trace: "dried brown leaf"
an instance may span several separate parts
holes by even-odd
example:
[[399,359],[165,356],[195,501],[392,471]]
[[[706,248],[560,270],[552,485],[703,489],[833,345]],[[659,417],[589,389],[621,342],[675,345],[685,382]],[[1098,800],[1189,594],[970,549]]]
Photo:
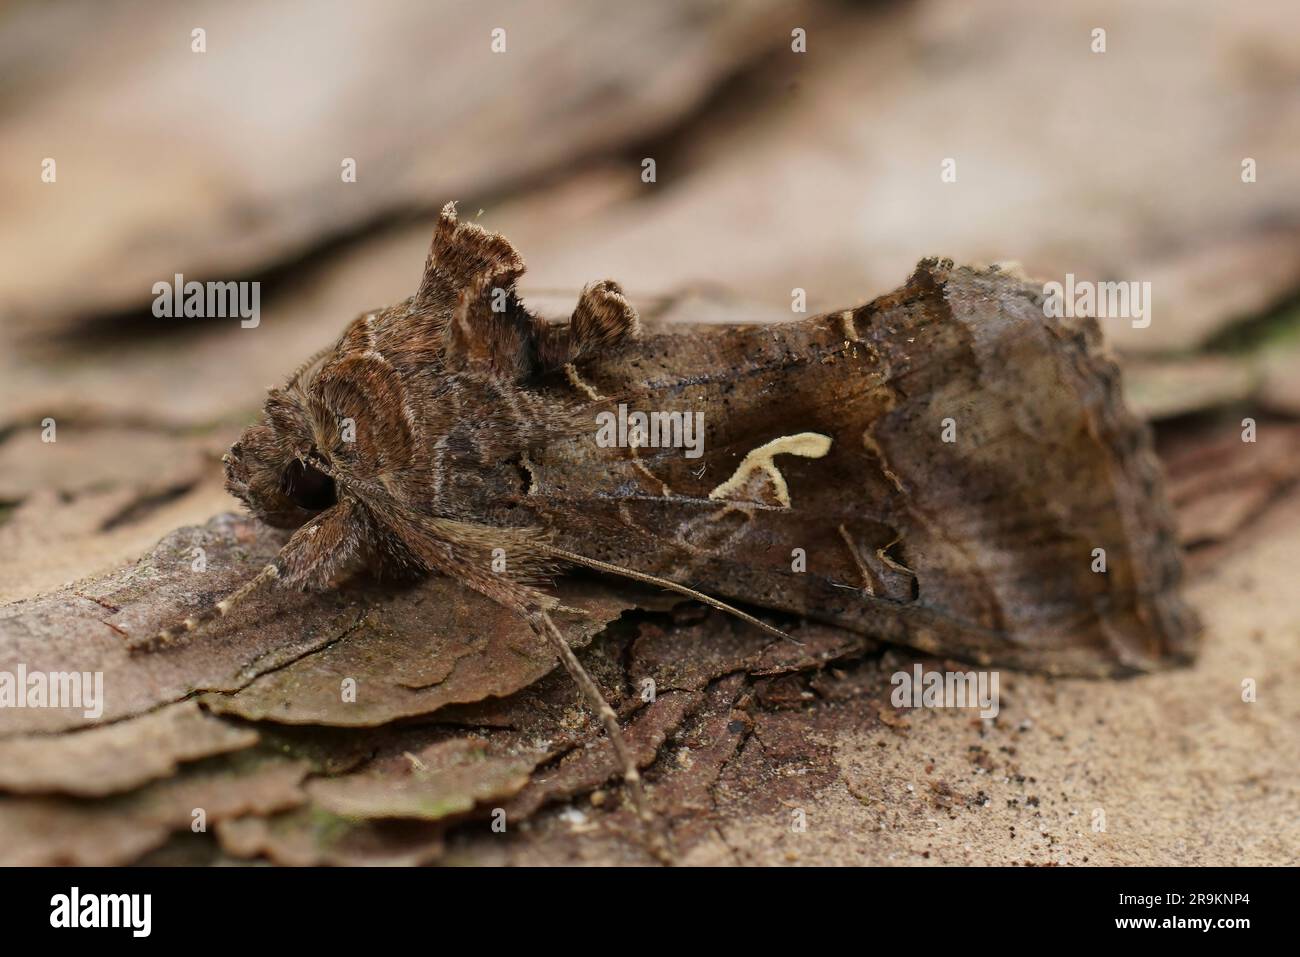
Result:
[[440,826],[420,821],[355,821],[336,816],[319,808],[309,806],[266,817],[251,816],[217,822],[216,833],[224,852],[240,858],[265,858],[276,864],[291,866],[357,866],[361,865],[410,866],[428,863],[438,858],[444,848]]
[[186,768],[175,777],[156,782],[134,792],[97,801],[58,797],[0,797],[0,866],[56,865],[61,864],[99,866],[128,863],[165,842],[172,833],[193,828],[196,811],[201,810],[208,828],[225,818],[249,814],[265,814],[299,805],[305,799],[300,784],[307,770],[306,762],[249,754],[212,758]]
[[414,752],[391,756],[351,775],[310,781],[306,790],[316,806],[347,819],[398,818],[434,821],[468,812],[481,801],[502,799],[517,793],[528,782],[530,772],[551,753],[546,748],[502,748],[483,738],[454,738]]
[[[554,655],[518,615],[448,579],[434,578],[369,607],[360,625],[327,647],[258,678],[237,693],[205,695],[204,702],[217,713],[290,724],[321,724],[354,727],[375,726],[406,717],[428,714],[444,706],[511,694],[535,681],[556,667]],[[563,616],[559,624],[572,646],[581,647],[634,602],[608,585],[567,579],[557,592],[566,605],[585,609],[590,617]],[[356,700],[347,700],[340,690],[347,679],[355,680]]]
[[206,715],[194,701],[184,701],[135,718],[85,730],[58,734],[0,739],[0,791],[29,794],[54,792],[81,797],[97,797],[128,790],[174,773],[181,763],[252,747],[258,740],[258,732]]

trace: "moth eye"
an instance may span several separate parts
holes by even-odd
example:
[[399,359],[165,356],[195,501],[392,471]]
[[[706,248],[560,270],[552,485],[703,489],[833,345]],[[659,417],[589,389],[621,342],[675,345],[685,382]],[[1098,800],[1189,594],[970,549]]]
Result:
[[308,511],[318,512],[337,504],[335,484],[332,478],[313,467],[295,459],[289,463],[281,477],[281,491],[294,504]]

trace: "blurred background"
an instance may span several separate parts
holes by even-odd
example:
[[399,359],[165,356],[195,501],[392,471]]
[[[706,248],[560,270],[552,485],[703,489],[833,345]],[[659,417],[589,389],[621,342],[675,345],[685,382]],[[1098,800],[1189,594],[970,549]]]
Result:
[[[272,384],[362,310],[405,298],[418,282],[434,215],[444,202],[513,240],[528,261],[523,293],[544,312],[563,317],[584,282],[615,277],[649,317],[752,321],[790,318],[792,289],[805,289],[809,312],[846,307],[897,287],[923,255],[974,263],[1015,262],[1032,278],[1151,281],[1152,325],[1106,321],[1106,335],[1124,359],[1130,401],[1160,429],[1189,545],[1216,541],[1253,517],[1291,481],[1300,445],[1291,422],[1300,410],[1300,7],[1293,2],[1111,2],[716,0],[513,2],[51,2],[7,2],[0,14],[0,582],[0,600],[28,597],[134,559],[170,530],[234,506],[221,489],[217,460]],[[155,318],[152,285],[180,273],[189,281],[261,281],[261,324],[248,330],[232,319]],[[1243,413],[1279,423],[1250,464],[1233,465]],[[42,447],[40,422],[55,419],[59,442]]]

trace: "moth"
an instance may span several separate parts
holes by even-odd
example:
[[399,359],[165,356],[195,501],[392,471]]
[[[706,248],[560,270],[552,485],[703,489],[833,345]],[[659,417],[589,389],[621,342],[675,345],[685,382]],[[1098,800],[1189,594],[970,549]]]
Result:
[[[459,219],[449,203],[439,217],[420,285],[411,299],[354,318],[334,345],[308,360],[267,397],[260,421],[246,429],[224,458],[227,489],[269,525],[296,530],[275,559],[232,595],[156,637],[162,645],[232,610],[261,587],[322,589],[359,564],[403,575],[446,574],[517,612],[552,646],[601,719],[640,815],[650,819],[640,777],[614,715],[551,619],[567,612],[544,587],[549,578],[573,565],[658,585],[726,610],[782,639],[790,636],[751,612],[764,609],[857,631],[928,654],[1062,674],[1109,676],[1186,661],[1194,654],[1199,626],[1179,594],[1180,566],[1170,511],[1147,431],[1123,406],[1118,373],[1091,318],[1047,318],[1040,289],[996,269],[955,268],[950,261],[924,260],[902,289],[854,309],[780,324],[646,328],[615,282],[586,286],[567,322],[548,323],[528,310],[515,289],[525,263],[506,238]],[[702,424],[702,443],[688,457],[662,424],[678,413]],[[662,426],[654,436],[641,423],[611,443],[597,434],[615,413]]]

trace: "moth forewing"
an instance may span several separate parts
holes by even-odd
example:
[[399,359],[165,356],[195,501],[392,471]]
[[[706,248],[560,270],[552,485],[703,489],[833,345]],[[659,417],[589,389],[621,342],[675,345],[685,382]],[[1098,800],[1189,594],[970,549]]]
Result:
[[[977,271],[926,260],[903,289],[861,307],[775,326],[697,327],[657,332],[631,350],[602,357],[582,368],[585,383],[600,394],[618,394],[630,408],[703,410],[706,420],[704,454],[696,461],[673,449],[602,449],[586,435],[561,439],[532,455],[530,504],[566,549],[692,585],[718,597],[815,619],[933,653],[985,663],[1072,674],[1105,675],[1187,661],[1195,649],[1199,626],[1178,591],[1181,568],[1171,515],[1147,430],[1124,406],[1116,366],[1103,354],[1093,319],[1050,320],[1041,309],[1041,290],[995,270]],[[1092,551],[1102,546],[1109,558],[1105,575],[1093,571]]]

